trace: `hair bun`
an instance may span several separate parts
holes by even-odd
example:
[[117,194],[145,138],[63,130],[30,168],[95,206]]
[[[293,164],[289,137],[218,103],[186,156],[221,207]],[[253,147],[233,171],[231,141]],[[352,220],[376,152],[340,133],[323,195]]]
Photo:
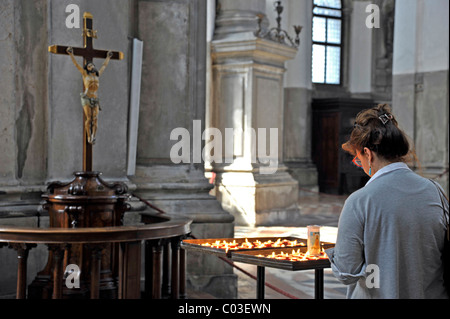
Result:
[[[361,151],[366,147],[375,152],[380,156],[388,160],[399,160],[409,152],[409,143],[403,131],[399,128],[396,120],[392,113],[391,108],[388,104],[379,104],[376,106],[359,112],[356,118],[353,130],[348,141],[342,145],[343,149],[355,155],[356,151]],[[390,121],[393,125],[389,125]]]
[[387,104],[378,104],[376,108],[380,115],[380,116],[385,113],[387,114],[391,114],[392,112],[391,107]]

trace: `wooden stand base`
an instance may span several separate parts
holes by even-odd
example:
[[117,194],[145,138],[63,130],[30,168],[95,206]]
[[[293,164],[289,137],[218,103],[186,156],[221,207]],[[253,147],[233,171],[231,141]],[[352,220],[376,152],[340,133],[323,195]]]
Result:
[[[42,196],[46,201],[43,208],[48,210],[50,219],[50,227],[61,228],[108,227],[123,225],[123,213],[130,208],[126,201],[129,197],[126,184],[120,183],[107,183],[100,178],[101,172],[76,172],[74,181],[67,183],[56,182],[49,185],[47,194]],[[80,280],[80,289],[62,289],[62,298],[90,298],[91,282],[98,279],[91,276],[100,276],[99,298],[113,299],[118,297],[119,251],[119,244],[109,243],[103,245],[100,250],[98,245],[75,244],[59,249],[49,246],[49,255],[47,265],[29,286],[29,298],[50,299],[54,293],[52,280],[54,271],[60,271],[57,263],[61,263],[63,272],[60,276],[67,276],[64,271],[68,265],[73,264],[78,266],[81,271]]]

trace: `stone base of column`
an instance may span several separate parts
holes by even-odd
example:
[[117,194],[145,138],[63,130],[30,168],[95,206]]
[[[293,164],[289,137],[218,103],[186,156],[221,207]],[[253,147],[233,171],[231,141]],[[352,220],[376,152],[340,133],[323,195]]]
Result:
[[291,226],[300,225],[301,221],[300,210],[298,206],[298,182],[287,173],[287,168],[283,166],[278,169],[276,173],[272,174],[261,174],[257,172],[233,171],[227,171],[216,173],[215,188],[214,192],[218,200],[222,203],[222,207],[234,216],[236,225],[251,226]]
[[[436,179],[447,192],[449,188],[448,157],[448,128],[449,122],[448,111],[449,91],[448,87],[449,79],[449,70],[440,70],[442,71],[421,72],[406,74],[394,74],[392,80],[393,84],[392,105],[393,112],[400,126],[413,141],[415,148],[416,154],[420,162],[421,170],[417,168],[416,172],[427,178],[431,178]],[[430,105],[434,106],[430,109]]]
[[315,166],[312,162],[296,161],[285,162],[285,164],[288,167],[288,171],[293,178],[298,181],[299,196],[319,196],[318,175],[317,170]]

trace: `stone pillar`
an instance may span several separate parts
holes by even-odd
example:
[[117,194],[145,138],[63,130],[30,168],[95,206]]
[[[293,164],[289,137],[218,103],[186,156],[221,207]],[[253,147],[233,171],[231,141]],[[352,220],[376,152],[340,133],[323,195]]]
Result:
[[[352,98],[372,99],[379,103],[386,103],[391,104],[392,84],[393,33],[395,2],[394,0],[367,0],[363,1],[353,1],[343,10],[344,22],[349,25],[350,31],[348,35],[344,34],[344,41],[348,38],[349,55],[348,74],[348,89]],[[380,11],[379,15],[380,23],[380,28],[370,28],[366,27],[366,20],[368,16],[367,9],[371,5],[377,5]]]
[[[299,185],[299,194],[311,196],[318,192],[318,174],[317,169],[311,158],[312,120],[311,100],[312,96],[311,64],[312,46],[311,38],[312,28],[312,1],[304,1],[291,0],[282,2],[285,7],[283,15],[282,27],[289,32],[293,32],[292,25],[301,25],[303,28],[300,36],[301,42],[298,52],[294,59],[286,62],[286,70],[284,85],[284,146],[283,150],[284,162],[293,178],[297,180]],[[266,5],[267,15],[270,21],[275,21],[276,15],[274,8],[274,1],[270,0],[266,0]]]
[[[47,55],[47,1],[15,1],[9,0],[0,2],[0,73],[0,137],[0,199],[3,203],[0,213],[4,210],[7,201],[21,201],[20,206],[24,207],[38,200],[47,175],[47,167],[46,162],[48,141],[45,135],[48,129],[47,114],[48,110]],[[31,210],[37,207],[32,206]]]
[[[136,11],[138,15],[138,38],[143,41],[143,63],[136,168],[136,175],[130,178],[137,185],[136,194],[170,214],[181,215],[193,219],[192,234],[198,238],[228,238],[234,236],[233,216],[223,210],[217,200],[209,194],[212,186],[204,176],[204,165],[201,160],[202,134],[205,125],[206,67],[206,0],[154,1],[138,1]],[[237,294],[237,279],[230,266],[211,255],[187,252],[187,283],[189,288],[210,293],[220,298],[235,298]],[[188,158],[179,163],[171,153],[176,144],[185,141],[188,146],[183,150]],[[186,136],[172,135],[178,131],[185,132]]]
[[351,62],[349,65],[349,81],[348,88],[350,93],[356,97],[366,97],[371,94],[372,86],[372,59],[373,29],[366,27],[365,22],[367,15],[365,12],[366,8],[372,2],[368,1],[354,1],[352,4],[350,20],[351,30],[349,36],[349,53]]
[[[219,7],[214,38],[212,42],[213,98],[210,112],[212,128],[218,129],[224,139],[224,151],[221,158],[215,156],[211,162],[212,170],[216,175],[215,186],[216,195],[224,208],[235,216],[237,225],[294,225],[300,221],[299,209],[297,205],[298,197],[298,183],[287,173],[287,168],[283,163],[284,101],[283,81],[285,70],[285,62],[295,57],[297,49],[280,43],[255,36],[258,26],[258,15],[262,15],[262,34],[267,28],[268,23],[265,14],[265,0],[240,1],[222,0]],[[227,129],[233,129],[234,136],[227,134]]]
[[440,176],[438,180],[447,192],[449,191],[448,157],[449,143],[449,57],[448,49],[449,21],[448,9],[449,3],[444,0],[429,1],[415,0],[397,0],[395,8],[394,46],[393,69],[393,111],[397,116],[400,124],[413,141],[415,145],[418,158],[421,163],[421,170],[417,171],[427,178],[433,178]]

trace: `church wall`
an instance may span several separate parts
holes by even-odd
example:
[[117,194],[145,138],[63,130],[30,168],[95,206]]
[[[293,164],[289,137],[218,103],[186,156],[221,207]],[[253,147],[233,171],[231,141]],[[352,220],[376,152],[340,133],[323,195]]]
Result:
[[[47,57],[46,47],[47,39],[47,31],[45,27],[47,18],[47,6],[46,1],[2,1],[1,5],[0,33],[0,52],[2,56],[0,63],[1,76],[0,83],[1,108],[0,125],[1,136],[0,141],[0,185],[10,186],[23,185],[34,185],[42,183],[46,176],[46,140],[45,136],[47,128],[46,116],[47,112],[47,83],[46,79]],[[13,193],[18,191],[12,188],[8,189]]]
[[0,141],[2,148],[2,152],[0,152],[0,178],[2,184],[12,184],[17,183],[16,176],[16,163],[14,134],[15,130],[14,124],[15,120],[15,68],[14,15],[14,0],[2,1],[0,5],[1,18],[0,19],[0,54],[4,57],[0,61],[0,71],[2,75],[0,78],[0,102],[2,107],[0,109]]
[[[125,56],[124,60],[111,60],[108,66],[100,79],[99,96],[101,108],[98,118],[98,128],[96,142],[93,148],[93,169],[102,172],[105,178],[122,178],[126,177],[127,141],[129,93],[129,77],[131,57],[130,21],[131,7],[129,1],[111,0],[92,1],[84,0],[66,0],[62,1],[51,1],[49,11],[51,21],[49,27],[49,44],[57,44],[81,47],[83,43],[80,29],[66,27],[66,6],[72,3],[79,5],[82,24],[82,16],[85,11],[92,13],[94,17],[94,28],[98,33],[98,38],[94,40],[94,48],[107,50],[122,51]],[[48,180],[72,179],[72,173],[82,169],[83,112],[81,107],[80,94],[83,90],[81,76],[68,56],[50,54],[46,53],[49,57],[49,80],[51,84],[49,88],[49,121],[50,125],[48,139]],[[103,63],[102,59],[94,59],[95,67],[99,70]],[[81,65],[83,61],[79,56],[76,61]],[[106,7],[108,14],[104,14]]]
[[436,178],[448,192],[449,188],[448,161],[449,138],[448,134],[449,124],[449,69],[448,36],[449,32],[448,19],[448,1],[440,1],[430,2],[418,0],[414,1],[406,1],[398,0],[396,4],[394,49],[393,82],[393,109],[405,131],[415,144],[416,151],[420,164],[415,163],[418,172],[428,178]]

